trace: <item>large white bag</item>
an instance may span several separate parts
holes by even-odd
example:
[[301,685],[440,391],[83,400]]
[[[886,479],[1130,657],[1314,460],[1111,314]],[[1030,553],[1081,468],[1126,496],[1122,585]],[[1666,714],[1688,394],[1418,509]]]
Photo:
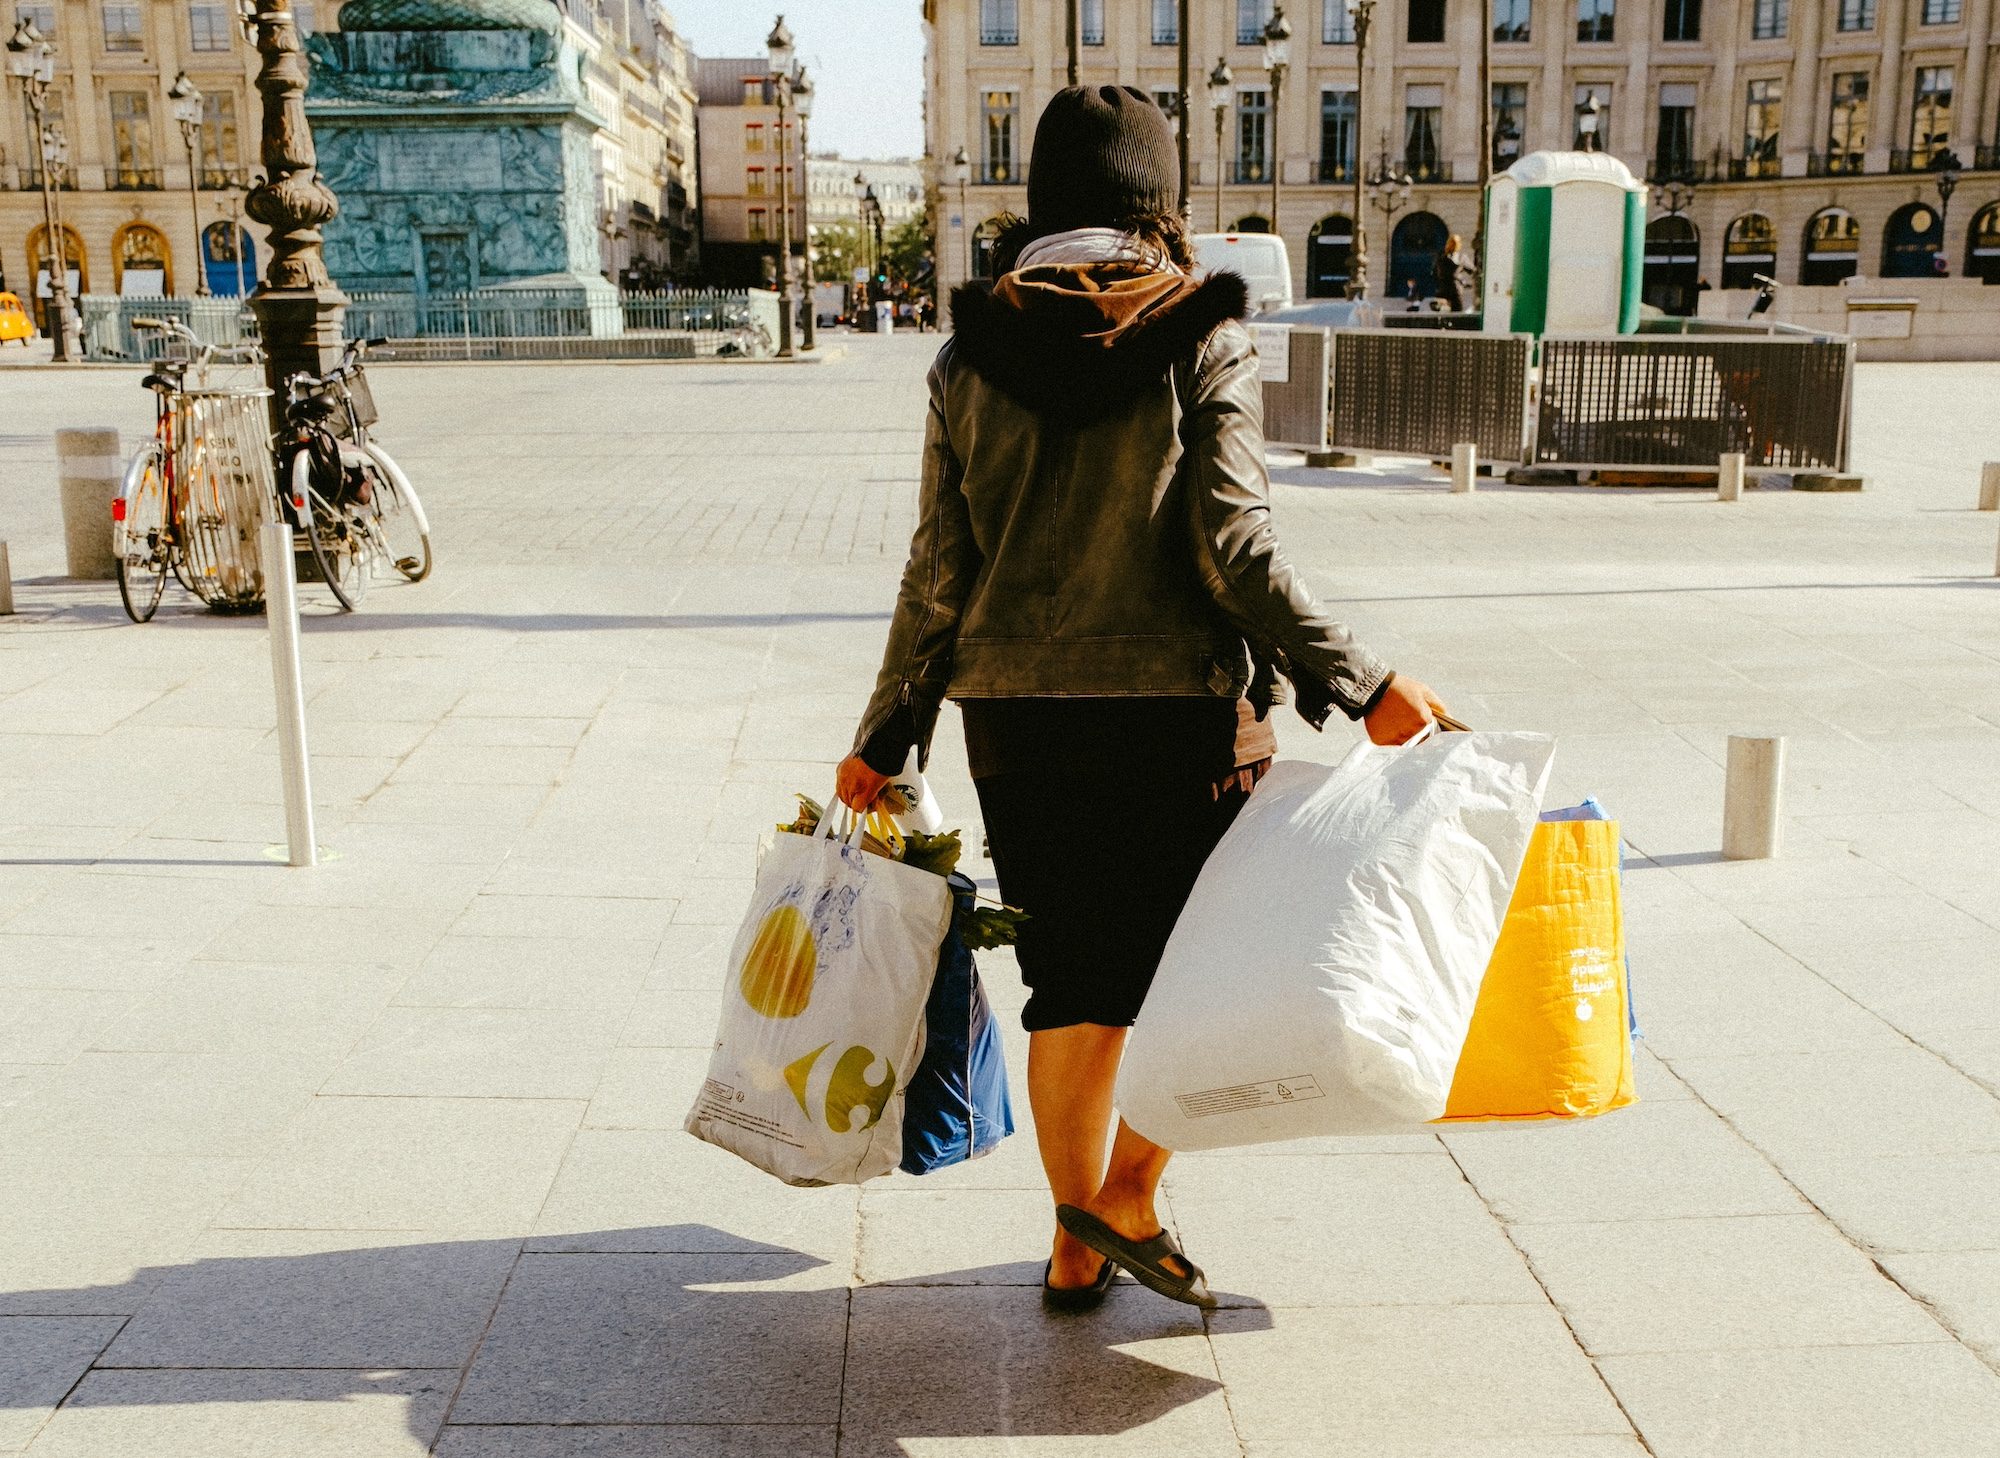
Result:
[[831,810],[812,836],[780,832],[760,864],[753,903],[732,949],[720,1026],[706,1081],[685,1123],[688,1131],[795,1185],[858,1183],[894,1170],[901,1157],[904,1092],[915,1073],[923,1049],[926,1003],[953,908],[946,878],[860,850],[858,825],[851,842],[833,838]]
[[1139,1133],[1172,1150],[1193,1150],[1322,1135],[1407,1131],[1443,1115],[1458,1057],[1545,791],[1553,740],[1525,733],[1451,733],[1400,749],[1363,745],[1336,766],[1286,761],[1271,769],[1206,864],[1173,933],[1130,1040],[1117,1086],[1118,1109]]

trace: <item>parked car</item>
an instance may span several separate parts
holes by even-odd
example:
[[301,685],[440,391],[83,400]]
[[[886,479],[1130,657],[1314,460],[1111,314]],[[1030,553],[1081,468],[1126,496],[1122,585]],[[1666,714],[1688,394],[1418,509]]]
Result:
[[1251,310],[1258,315],[1293,304],[1292,276],[1286,244],[1281,237],[1263,233],[1206,233],[1193,236],[1192,243],[1198,269],[1203,272],[1230,271],[1240,275],[1248,282]]
[[17,339],[25,346],[38,334],[34,323],[18,296],[12,293],[0,292],[0,343]]

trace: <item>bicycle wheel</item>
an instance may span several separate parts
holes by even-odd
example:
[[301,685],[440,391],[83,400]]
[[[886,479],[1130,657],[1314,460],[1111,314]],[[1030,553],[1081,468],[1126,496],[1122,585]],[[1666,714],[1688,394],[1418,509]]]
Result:
[[410,583],[421,582],[431,573],[433,559],[427,514],[401,467],[380,447],[369,442],[363,448],[375,466],[375,493],[371,508],[377,543],[386,558]]
[[125,609],[134,623],[148,623],[160,603],[173,552],[173,540],[169,529],[163,452],[156,441],[139,450],[127,467],[119,495],[113,503],[113,545],[118,585]]
[[370,573],[365,535],[353,528],[345,513],[334,507],[311,486],[311,453],[301,450],[293,458],[289,514],[295,518],[293,525],[305,536],[319,577],[345,611],[354,611],[366,594]]

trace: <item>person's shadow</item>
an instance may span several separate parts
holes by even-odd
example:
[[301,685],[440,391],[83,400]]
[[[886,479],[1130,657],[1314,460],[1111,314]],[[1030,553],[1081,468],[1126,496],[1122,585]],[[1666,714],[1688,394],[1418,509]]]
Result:
[[[196,1406],[201,1429],[267,1434],[278,1452],[296,1430],[360,1422],[339,1451],[363,1454],[382,1442],[379,1400],[401,1400],[407,1436],[438,1454],[745,1455],[840,1455],[905,1455],[904,1439],[1111,1435],[1213,1399],[1184,1418],[1192,1452],[1209,1417],[1228,1434],[1201,1315],[1122,1281],[1099,1312],[1067,1318],[1043,1314],[1030,1285],[1040,1267],[1002,1266],[854,1287],[819,1258],[696,1224],[542,1237],[408,1243],[330,1236],[345,1247],[304,1254],[229,1256],[143,1270],[121,1286],[8,1293],[2,1311],[48,1314],[7,1318],[27,1344],[0,1362],[0,1439],[24,1445],[40,1430],[58,1455],[170,1448]],[[1234,1331],[1269,1322],[1256,1304],[1229,1297]],[[233,1404],[279,1404],[259,1414],[214,1415]],[[300,1404],[358,1404],[315,1419]],[[181,1411],[181,1419],[134,1414],[139,1407]]]

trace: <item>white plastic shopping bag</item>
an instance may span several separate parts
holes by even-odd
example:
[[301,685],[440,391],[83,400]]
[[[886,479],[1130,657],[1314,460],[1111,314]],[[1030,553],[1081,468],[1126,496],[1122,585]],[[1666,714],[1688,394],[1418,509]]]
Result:
[[900,1160],[904,1093],[922,1056],[926,1003],[953,908],[947,879],[861,850],[858,824],[849,840],[834,838],[830,811],[812,836],[780,832],[761,861],[752,905],[732,949],[719,1031],[706,1080],[686,1121],[686,1129],[794,1185],[858,1183],[893,1170]]
[[1322,1135],[1407,1131],[1443,1116],[1458,1057],[1545,791],[1554,741],[1526,733],[1450,733],[1405,748],[1359,747],[1337,766],[1290,761],[1273,766],[1206,864],[1175,928],[1131,1037],[1117,1087],[1118,1108],[1135,1129],[1168,1149],[1193,1150]]

